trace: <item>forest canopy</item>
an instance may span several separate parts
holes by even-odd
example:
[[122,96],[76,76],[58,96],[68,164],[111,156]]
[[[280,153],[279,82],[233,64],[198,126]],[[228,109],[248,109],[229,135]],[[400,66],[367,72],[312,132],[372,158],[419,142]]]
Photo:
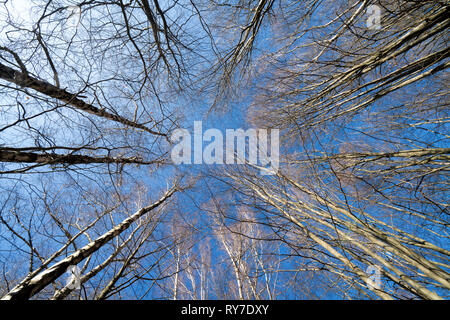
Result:
[[[450,299],[449,171],[450,167],[449,95],[448,88],[450,6],[448,1],[345,0],[236,0],[2,0],[0,4],[0,295],[5,300],[41,299],[97,300],[116,299]],[[189,161],[174,161],[174,149],[181,152]]]

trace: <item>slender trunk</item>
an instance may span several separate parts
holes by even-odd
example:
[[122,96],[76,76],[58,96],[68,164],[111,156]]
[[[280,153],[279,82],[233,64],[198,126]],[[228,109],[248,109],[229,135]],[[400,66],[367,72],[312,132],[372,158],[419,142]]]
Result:
[[166,135],[155,131],[141,124],[136,123],[121,116],[107,112],[103,109],[100,109],[84,101],[77,97],[77,94],[71,93],[63,89],[57,87],[47,82],[35,78],[26,73],[21,72],[13,69],[0,63],[0,78],[25,88],[30,88],[47,96],[64,102],[79,110],[101,117],[120,123],[127,126],[140,129],[155,135],[166,136]]
[[145,214],[159,206],[172,196],[176,190],[176,187],[173,187],[160,199],[152,205],[142,208],[115,227],[85,246],[46,270],[36,275],[27,282],[18,285],[2,298],[2,300],[23,300],[28,299],[40,291],[55,280],[65,272],[69,266],[77,264],[101,248],[105,244],[120,234],[125,230],[135,221]]

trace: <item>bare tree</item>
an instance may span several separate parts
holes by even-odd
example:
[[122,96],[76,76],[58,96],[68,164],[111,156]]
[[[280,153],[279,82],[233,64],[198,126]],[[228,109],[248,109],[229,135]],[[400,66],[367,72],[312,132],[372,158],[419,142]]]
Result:
[[[275,28],[279,32],[268,39],[273,44],[268,47],[265,37],[240,38],[230,55],[243,62],[243,47],[251,58],[241,66],[237,63],[232,64],[239,79],[245,79],[257,94],[249,108],[249,122],[258,127],[283,129],[284,158],[282,167],[275,177],[259,177],[255,168],[230,170],[222,179],[231,183],[236,192],[245,197],[242,202],[260,213],[255,219],[272,225],[280,239],[301,249],[300,254],[318,263],[316,268],[330,273],[339,278],[342,288],[353,287],[353,294],[386,299],[399,298],[438,299],[448,297],[449,276],[447,176],[449,158],[447,120],[448,91],[445,84],[448,55],[446,31],[450,22],[447,3],[432,1],[356,1],[350,7],[343,1],[326,2],[308,1],[297,3],[287,1],[272,9],[260,28],[260,34]],[[367,9],[374,4],[381,14],[378,28],[369,28]],[[379,266],[383,282],[381,286],[373,286],[366,268],[372,265]],[[237,8],[235,13],[248,18],[258,11],[258,6],[249,2]],[[282,230],[296,230],[294,239]],[[342,289],[344,297],[351,297],[351,291]],[[236,27],[247,27],[238,20]]]
[[[172,1],[145,0],[81,1],[69,7],[66,1],[32,0],[27,8],[17,8],[11,0],[0,3],[0,293],[4,299],[115,299],[126,298],[207,299],[266,299],[293,298],[316,299],[323,297],[401,299],[448,299],[450,287],[448,219],[448,173],[450,164],[448,98],[448,48],[449,6],[446,1],[358,0],[353,2],[308,0]],[[281,130],[281,167],[274,175],[262,176],[253,164],[191,171],[170,166],[171,133],[192,119],[193,112],[206,110],[222,112],[236,103],[247,117],[246,126]],[[78,266],[80,289],[62,281],[61,276],[72,266]],[[368,270],[374,266],[381,273],[377,283]],[[184,175],[197,177],[186,183],[179,178]]]
[[[197,16],[176,3],[161,4],[157,1],[120,1],[107,2],[97,1],[82,1],[71,7],[65,1],[30,1],[27,7],[17,7],[9,1],[1,3],[0,70],[1,113],[0,138],[0,170],[2,182],[1,239],[1,265],[7,271],[17,262],[29,261],[14,275],[4,273],[1,288],[3,299],[27,299],[31,297],[61,299],[77,294],[87,299],[102,299],[127,293],[125,289],[137,282],[146,283],[145,277],[151,277],[155,281],[167,275],[152,262],[166,259],[166,251],[157,240],[164,239],[165,217],[169,198],[181,188],[175,175],[165,173],[169,149],[168,136],[179,120],[178,108],[171,97],[182,88],[187,95],[192,79],[186,68],[201,56],[190,51],[197,41],[190,39],[190,20]],[[82,292],[61,284],[58,279],[71,265],[80,265]],[[158,201],[147,193],[159,194],[165,188],[166,194]]]

